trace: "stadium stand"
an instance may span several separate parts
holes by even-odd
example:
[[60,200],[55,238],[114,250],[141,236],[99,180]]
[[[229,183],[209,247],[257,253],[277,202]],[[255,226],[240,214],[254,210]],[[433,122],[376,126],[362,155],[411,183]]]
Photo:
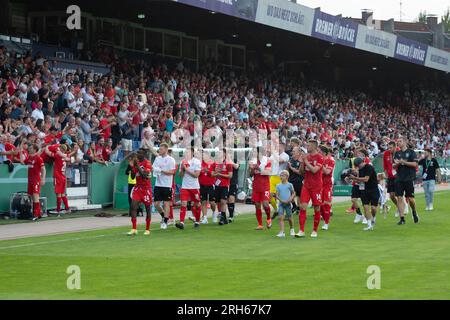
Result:
[[[309,138],[317,138],[332,145],[337,159],[352,157],[354,148],[365,147],[373,157],[384,151],[389,140],[402,135],[416,140],[415,148],[432,147],[441,156],[448,155],[449,139],[449,106],[450,97],[448,93],[420,88],[405,88],[403,94],[389,94],[384,97],[373,97],[361,91],[339,91],[318,83],[302,84],[281,74],[276,74],[262,78],[251,78],[244,72],[222,70],[211,64],[203,66],[198,73],[185,67],[181,61],[175,65],[150,61],[134,60],[121,57],[114,62],[111,72],[102,77],[81,69],[59,77],[52,71],[56,68],[43,58],[33,58],[29,55],[19,58],[10,56],[7,62],[1,63],[2,83],[0,116],[1,122],[0,132],[8,142],[18,147],[23,140],[34,139],[43,146],[53,143],[64,137],[75,143],[84,142],[80,158],[89,161],[109,160],[109,156],[101,152],[99,158],[88,158],[89,149],[103,148],[115,150],[123,139],[135,141],[135,148],[140,143],[144,126],[148,126],[157,133],[157,141],[166,140],[172,145],[176,143],[167,135],[177,128],[185,128],[193,132],[193,120],[196,115],[200,115],[205,126],[207,121],[223,130],[230,128],[281,128],[283,142],[295,135],[305,141]],[[132,126],[132,134],[125,136],[126,126]],[[1,54],[4,58],[10,52],[3,46]],[[106,147],[108,139],[112,139],[112,146]],[[51,133],[51,128],[56,129],[57,134]]]
[[[78,144],[81,148],[74,160],[74,164],[120,162],[128,152],[124,146],[131,142],[132,151],[140,147],[145,131],[153,132],[155,146],[164,141],[176,148],[178,141],[173,133],[178,127],[194,132],[193,119],[201,119],[205,127],[221,130],[261,128],[281,130],[281,141],[287,143],[292,136],[299,137],[303,144],[311,137],[331,145],[335,159],[353,158],[356,149],[365,148],[373,159],[385,150],[389,141],[400,136],[407,136],[415,149],[432,148],[440,158],[447,159],[450,154],[449,111],[450,95],[445,86],[429,86],[425,83],[401,83],[394,87],[376,91],[350,86],[335,85],[327,79],[320,80],[321,73],[315,71],[293,74],[286,60],[283,69],[258,59],[252,60],[249,52],[246,66],[230,59],[229,65],[217,57],[213,59],[191,59],[169,55],[153,54],[143,51],[118,49],[114,39],[99,33],[98,46],[80,50],[45,43],[25,43],[16,37],[6,36],[0,40],[0,147],[21,153],[24,142],[37,142],[41,148],[56,143],[62,138],[68,140],[70,145]],[[0,162],[20,163],[19,155],[0,156]],[[228,46],[222,41],[213,44],[231,50],[242,50],[238,45]],[[334,54],[333,50],[325,52],[325,60]],[[56,58],[57,52],[64,53],[65,60]],[[179,38],[190,39],[186,34],[180,34]],[[164,38],[173,31],[162,32]],[[70,56],[83,60],[67,60]],[[102,27],[108,21],[103,18]],[[346,68],[351,69],[351,61]]]

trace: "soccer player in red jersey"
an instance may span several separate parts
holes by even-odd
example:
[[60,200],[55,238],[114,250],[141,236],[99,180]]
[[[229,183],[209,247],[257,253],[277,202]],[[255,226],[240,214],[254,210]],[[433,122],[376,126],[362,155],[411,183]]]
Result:
[[60,140],[60,143],[58,143],[51,145],[45,147],[42,151],[40,155],[44,163],[52,163],[54,159],[53,158],[54,153],[59,149],[60,145],[65,145],[68,147],[67,143],[66,142],[66,138],[65,140],[64,138]]
[[386,187],[387,187],[387,191],[393,203],[397,206],[397,201],[395,193],[395,183],[396,171],[393,167],[394,161],[394,155],[396,151],[398,151],[395,141],[390,141],[388,145],[388,149],[383,153],[383,168],[386,174],[387,178],[387,182]]
[[144,204],[146,211],[146,229],[143,235],[150,235],[151,213],[152,195],[151,178],[150,174],[152,169],[152,165],[150,161],[145,158],[145,151],[141,149],[137,151],[136,155],[131,156],[129,163],[132,171],[136,174],[136,183],[131,192],[131,214],[132,230],[127,235],[137,235],[137,213],[140,203]]
[[300,201],[300,212],[299,217],[300,229],[296,236],[297,237],[304,237],[304,230],[306,219],[306,212],[309,201],[312,200],[312,204],[314,209],[314,219],[313,232],[311,233],[311,237],[317,237],[317,231],[320,221],[321,214],[320,212],[320,208],[322,204],[322,180],[323,156],[318,151],[318,142],[315,140],[310,140],[307,147],[308,154],[302,156],[303,163],[301,168],[301,172],[304,173],[304,178]]
[[61,144],[55,152],[50,157],[54,158],[53,173],[54,183],[55,192],[57,200],[57,213],[60,214],[61,210],[61,202],[63,201],[65,206],[66,212],[70,212],[70,210],[66,194],[66,164],[70,159],[67,155],[68,148],[66,144]]
[[209,202],[213,215],[216,209],[214,184],[216,179],[212,177],[214,162],[212,161],[208,152],[204,152],[202,161],[201,172],[199,178],[200,188],[200,192],[202,208],[202,219],[201,224],[208,224],[207,213],[207,205]]
[[329,220],[330,220],[332,200],[333,186],[333,174],[335,165],[335,161],[331,154],[331,150],[326,146],[322,145],[324,146],[320,146],[321,154],[323,155],[324,159],[322,171],[323,186],[322,187],[322,200],[323,202],[321,206],[321,215],[324,221],[324,225],[322,226],[322,230],[328,230]]
[[200,160],[192,156],[194,151],[190,148],[186,148],[185,156],[180,165],[180,176],[183,179],[180,194],[181,205],[180,214],[180,222],[176,224],[176,227],[180,229],[184,229],[184,224],[187,208],[187,203],[191,201],[191,206],[195,219],[194,227],[198,228],[200,224],[201,209],[200,186],[198,179],[201,171],[201,164]]
[[211,176],[215,178],[215,199],[221,212],[221,217],[219,223],[221,225],[228,224],[228,220],[226,216],[227,205],[228,197],[228,193],[233,170],[233,166],[232,163],[226,161],[226,150],[224,149],[222,153],[222,157],[223,161],[215,162],[212,169],[213,169]]
[[54,145],[47,146],[44,148],[40,155],[44,163],[52,163],[54,159],[53,160],[53,155],[59,148],[60,144],[52,144]]
[[[270,159],[265,155],[260,159],[262,160],[258,159],[256,164],[249,164],[249,173],[252,178],[253,176],[252,189],[252,200],[255,204],[256,214],[258,225],[256,230],[263,230],[262,215],[262,209],[263,207],[267,217],[266,221],[268,230],[272,225],[269,202],[270,200],[270,177],[272,169]],[[258,147],[258,154],[262,152]]]
[[41,186],[45,184],[46,171],[43,160],[38,153],[39,147],[35,144],[33,144],[28,147],[28,156],[25,158],[24,154],[22,157],[23,163],[28,166],[28,194],[32,197],[33,205],[33,222],[41,218],[41,211],[39,199]]

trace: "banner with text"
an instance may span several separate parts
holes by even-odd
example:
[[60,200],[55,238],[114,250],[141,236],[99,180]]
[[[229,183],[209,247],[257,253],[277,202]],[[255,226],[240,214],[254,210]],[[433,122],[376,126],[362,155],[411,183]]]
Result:
[[315,15],[312,31],[312,36],[320,39],[347,46],[355,47],[358,30],[358,24],[350,20],[337,16],[330,15],[320,11],[321,10],[316,10]]
[[395,58],[405,61],[421,65],[424,65],[427,53],[428,45],[411,40],[410,40],[403,37],[397,36],[396,48],[395,49],[395,55],[394,53]]
[[311,35],[314,16],[314,9],[283,0],[259,0],[257,13],[256,14],[256,22],[266,25],[298,33],[309,36]]
[[367,51],[391,57],[395,56],[394,55],[395,48],[396,42],[396,35],[378,30],[370,29],[363,25],[359,25],[356,43],[356,48]]
[[428,47],[428,51],[427,53],[425,62],[425,66],[443,71],[450,72],[450,53],[433,47]]
[[254,21],[258,5],[258,0],[174,0],[180,3],[198,7],[204,9],[229,15],[248,20]]

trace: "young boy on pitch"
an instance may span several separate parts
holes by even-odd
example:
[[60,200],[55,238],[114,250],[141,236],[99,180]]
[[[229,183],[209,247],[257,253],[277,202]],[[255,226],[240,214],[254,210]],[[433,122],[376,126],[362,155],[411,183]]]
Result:
[[379,204],[381,208],[384,215],[385,220],[387,216],[388,211],[389,213],[390,208],[387,204],[387,193],[386,184],[385,182],[384,173],[378,173],[377,175],[379,194],[380,192],[380,197]]
[[289,222],[290,230],[290,236],[295,236],[295,233],[293,224],[291,204],[296,195],[292,184],[288,182],[289,177],[289,173],[286,169],[280,172],[281,182],[276,185],[276,197],[279,202],[278,209],[278,214],[280,227],[280,231],[276,236],[282,238],[286,236],[284,231],[285,227],[284,224],[285,216]]

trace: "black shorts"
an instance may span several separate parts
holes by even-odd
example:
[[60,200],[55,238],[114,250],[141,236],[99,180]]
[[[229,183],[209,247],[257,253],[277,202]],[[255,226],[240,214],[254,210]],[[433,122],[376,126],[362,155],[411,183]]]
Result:
[[214,186],[206,186],[200,185],[200,193],[201,201],[207,201],[214,202],[215,200],[215,191]]
[[395,191],[395,178],[389,178],[388,177],[386,186],[387,188],[387,193],[394,193]]
[[379,202],[380,194],[378,189],[374,189],[376,190],[366,190],[360,191],[360,197],[363,205],[379,206]]
[[215,189],[215,198],[216,202],[220,201],[221,200],[226,200],[228,199],[228,195],[229,189],[228,187],[220,186],[216,186]]
[[296,194],[296,197],[300,197],[302,188],[302,182],[300,181],[293,181],[295,182],[290,182],[293,186],[294,190]]
[[404,196],[408,198],[414,198],[414,185],[413,181],[396,181],[395,184],[395,192],[396,196]]
[[236,184],[231,184],[229,188],[228,195],[229,197],[232,196],[236,197],[237,193],[238,185]]
[[155,186],[154,191],[154,201],[172,201],[172,188],[166,187]]
[[354,199],[361,198],[361,192],[359,188],[359,185],[357,184],[355,185],[353,185],[352,190],[351,198]]

